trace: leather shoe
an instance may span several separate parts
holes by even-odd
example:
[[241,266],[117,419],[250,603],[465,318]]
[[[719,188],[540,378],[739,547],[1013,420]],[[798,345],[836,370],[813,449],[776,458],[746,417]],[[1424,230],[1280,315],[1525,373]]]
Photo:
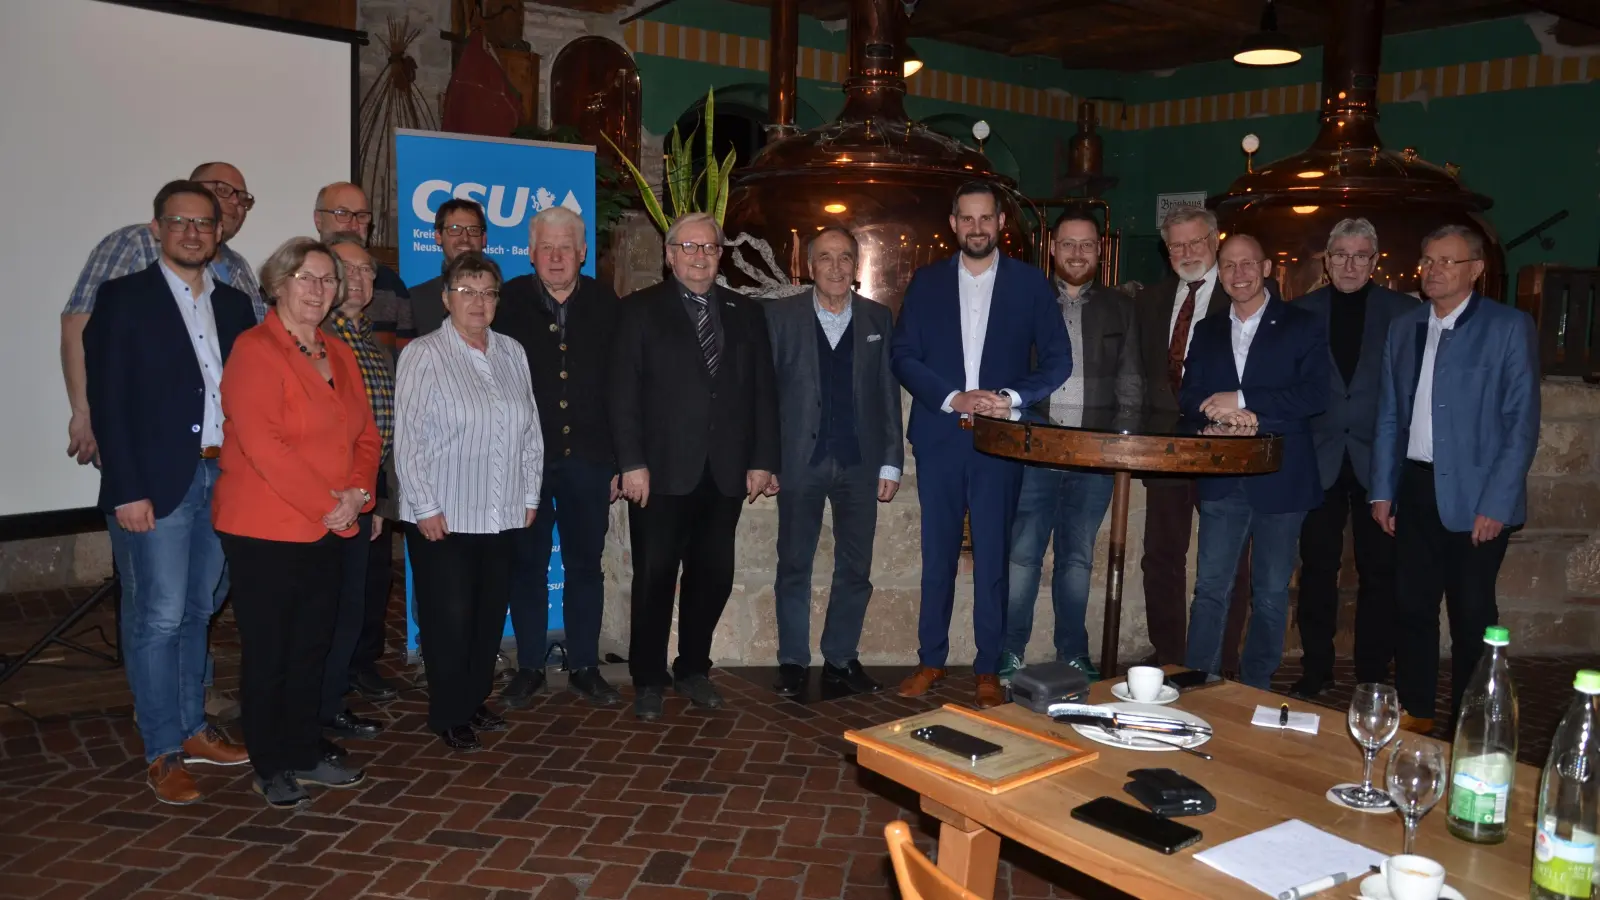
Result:
[[808,668],[797,664],[780,664],[777,679],[773,686],[774,692],[783,697],[795,697],[804,692],[807,682]]
[[233,766],[249,763],[249,755],[244,745],[229,742],[215,727],[208,727],[181,744],[184,763],[207,763],[224,766]]
[[509,709],[522,709],[529,705],[535,696],[543,692],[546,684],[546,672],[542,669],[530,669],[524,668],[518,670],[500,694],[500,700]]
[[348,709],[337,714],[331,721],[324,723],[324,729],[338,737],[350,739],[373,739],[385,729],[383,723],[377,720],[360,717]]
[[467,725],[459,725],[437,732],[443,743],[453,751],[462,752],[472,752],[482,749],[482,745],[472,728]]
[[1402,710],[1399,727],[1402,730],[1421,735],[1428,735],[1434,730],[1434,718],[1427,718],[1413,717]]
[[716,709],[724,707],[724,700],[715,688],[707,675],[698,674],[676,679],[674,683],[674,692],[690,700],[695,707],[710,709]]
[[841,686],[857,694],[868,694],[880,691],[882,686],[866,673],[858,660],[850,660],[845,666],[839,667],[825,662],[823,668],[823,682],[834,686]]
[[617,689],[608,683],[596,665],[571,671],[568,681],[568,690],[585,699],[592,705],[606,707],[614,706],[621,702],[621,696]]
[[1308,700],[1313,700],[1330,686],[1330,680],[1304,673],[1289,689],[1289,695],[1297,699]]
[[634,715],[640,720],[649,722],[658,720],[662,717],[664,710],[664,688],[658,685],[636,686],[636,697],[634,703]]
[[320,755],[321,759],[333,762],[340,762],[349,756],[348,751],[337,743],[326,738],[322,738],[320,744]]
[[372,702],[383,702],[395,699],[398,695],[398,690],[393,684],[373,670],[363,670],[351,674],[350,680],[352,688],[365,699]]
[[1005,702],[1004,691],[996,674],[980,674],[976,676],[977,683],[975,696],[977,708],[986,709],[998,706]]
[[170,754],[150,763],[147,774],[147,781],[157,799],[162,803],[178,806],[192,805],[203,798],[193,778],[184,767],[179,754]]
[[488,709],[486,705],[480,705],[473,714],[469,721],[470,726],[474,731],[487,732],[498,732],[506,730],[510,727],[504,718]]
[[937,683],[945,678],[947,674],[947,669],[918,666],[900,685],[897,692],[899,696],[908,698],[919,697],[926,693]]

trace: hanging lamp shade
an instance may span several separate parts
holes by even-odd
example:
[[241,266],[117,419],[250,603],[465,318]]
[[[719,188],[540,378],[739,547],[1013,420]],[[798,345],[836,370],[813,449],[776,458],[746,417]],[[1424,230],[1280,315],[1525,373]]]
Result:
[[1245,37],[1233,58],[1235,62],[1241,65],[1256,67],[1284,66],[1297,63],[1303,56],[1292,40],[1278,30],[1276,11],[1273,0],[1266,0],[1258,31]]

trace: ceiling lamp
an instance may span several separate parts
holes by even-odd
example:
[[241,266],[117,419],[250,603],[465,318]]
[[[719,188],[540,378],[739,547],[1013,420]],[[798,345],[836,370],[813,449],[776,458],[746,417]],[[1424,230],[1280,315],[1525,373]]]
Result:
[[914,49],[908,39],[903,42],[903,51],[901,55],[903,66],[903,77],[909,78],[918,73],[924,66],[923,61]]
[[1273,0],[1265,0],[1259,30],[1245,37],[1233,58],[1236,63],[1246,66],[1257,67],[1285,66],[1298,62],[1303,56],[1291,40],[1279,32],[1275,7]]

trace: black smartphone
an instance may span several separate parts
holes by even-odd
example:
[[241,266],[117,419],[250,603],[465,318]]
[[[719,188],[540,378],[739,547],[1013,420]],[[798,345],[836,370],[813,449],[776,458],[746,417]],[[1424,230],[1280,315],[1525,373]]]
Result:
[[1223,683],[1223,679],[1219,676],[1199,670],[1186,670],[1167,676],[1166,681],[1181,693],[1186,691],[1213,686]]
[[1171,854],[1196,843],[1202,839],[1202,833],[1193,827],[1164,818],[1111,797],[1101,797],[1075,808],[1070,812],[1073,818],[1162,853]]
[[975,763],[979,760],[1002,752],[1003,748],[996,744],[943,725],[930,725],[912,731],[912,737]]

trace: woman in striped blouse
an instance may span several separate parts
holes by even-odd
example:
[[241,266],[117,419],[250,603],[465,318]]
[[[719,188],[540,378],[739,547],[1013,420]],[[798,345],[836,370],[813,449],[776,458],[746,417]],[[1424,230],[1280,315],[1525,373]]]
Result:
[[444,300],[450,318],[445,326],[409,344],[399,358],[396,382],[395,461],[400,490],[400,513],[413,572],[418,626],[428,639],[424,660],[430,692],[429,725],[452,750],[469,751],[481,748],[475,732],[505,730],[505,720],[487,708],[510,590],[511,532],[532,523],[540,496],[543,444],[525,352],[517,342],[491,330],[502,284],[498,266],[479,252],[466,252],[447,263]]

